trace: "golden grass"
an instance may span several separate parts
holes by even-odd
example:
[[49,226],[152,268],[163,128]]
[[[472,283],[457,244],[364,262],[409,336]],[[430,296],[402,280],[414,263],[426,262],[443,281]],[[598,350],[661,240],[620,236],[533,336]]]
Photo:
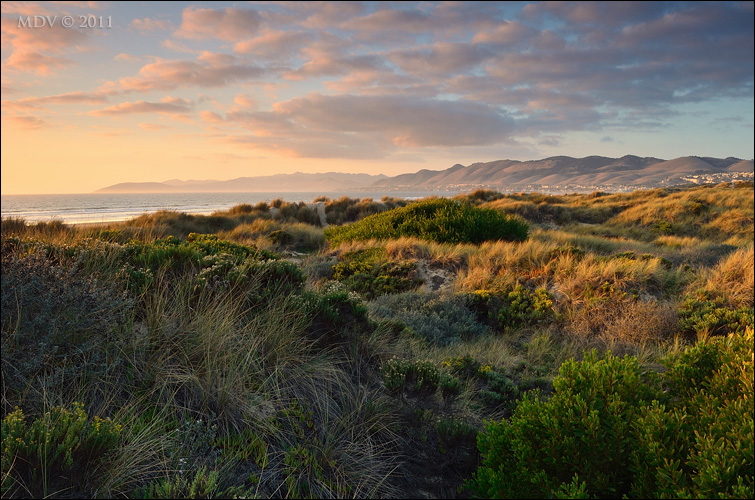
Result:
[[711,269],[704,271],[699,280],[691,285],[691,289],[700,287],[716,295],[722,295],[730,306],[736,308],[744,306],[749,307],[754,307],[755,272],[754,265],[755,254],[752,243],[749,247],[740,249],[730,254]]

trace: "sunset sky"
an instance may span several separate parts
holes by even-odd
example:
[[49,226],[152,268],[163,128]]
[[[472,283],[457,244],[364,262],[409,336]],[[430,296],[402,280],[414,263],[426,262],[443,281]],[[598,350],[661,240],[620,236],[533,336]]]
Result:
[[754,69],[753,2],[205,2],[2,2],[2,194],[82,193],[120,182],[163,181],[169,179],[221,179],[279,173],[340,171],[390,175],[503,159],[531,160],[557,155],[618,157],[629,154],[667,159],[690,155],[753,159],[753,83]]

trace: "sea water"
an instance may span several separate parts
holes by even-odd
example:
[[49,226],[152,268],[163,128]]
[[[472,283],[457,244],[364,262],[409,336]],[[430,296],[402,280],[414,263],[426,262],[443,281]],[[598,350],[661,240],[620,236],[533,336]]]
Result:
[[434,191],[345,191],[341,192],[287,192],[271,193],[267,192],[245,193],[107,193],[22,195],[1,195],[2,217],[20,217],[30,222],[58,220],[68,224],[85,223],[100,223],[122,221],[160,210],[170,210],[193,214],[210,214],[217,211],[223,211],[242,203],[254,204],[264,201],[269,202],[277,198],[290,202],[313,202],[315,198],[326,196],[332,199],[337,199],[343,196],[362,199],[367,197],[378,201],[384,196],[409,199],[418,199],[430,196],[451,196],[458,193],[453,191]]

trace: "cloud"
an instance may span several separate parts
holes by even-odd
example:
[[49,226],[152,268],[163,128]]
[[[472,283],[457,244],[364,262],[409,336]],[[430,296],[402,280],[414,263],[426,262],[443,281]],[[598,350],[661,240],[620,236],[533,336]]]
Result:
[[188,113],[193,110],[193,101],[170,97],[165,97],[159,102],[149,102],[145,101],[125,102],[107,108],[91,111],[87,114],[94,116],[115,116],[132,114],[151,113],[158,113],[171,115]]
[[153,131],[169,129],[172,128],[166,125],[151,123],[139,123],[139,127],[147,131]]
[[174,35],[183,38],[196,40],[217,39],[228,41],[237,41],[250,38],[256,34],[261,21],[261,15],[256,10],[227,7],[221,10],[207,8],[187,7],[182,11],[182,24]]
[[23,16],[46,15],[50,15],[53,13],[38,3],[19,1],[3,1],[0,5],[0,12],[3,14],[18,14]]
[[15,50],[8,58],[5,63],[5,66],[16,69],[21,71],[35,73],[41,75],[48,76],[54,74],[59,70],[67,67],[73,64],[71,60],[64,58],[43,55],[37,52],[23,51]]
[[473,68],[489,57],[493,56],[493,52],[483,47],[466,43],[449,43],[445,42],[435,44],[430,47],[398,51],[392,53],[387,57],[404,71],[409,74],[416,75],[423,75],[432,74],[449,76]]
[[53,1],[52,4],[59,5],[63,7],[71,7],[81,9],[89,9],[98,10],[103,9],[106,4],[102,2],[96,1]]
[[125,53],[120,53],[113,57],[114,62],[115,61],[122,62],[141,62],[142,58],[141,57]]
[[367,39],[375,37],[384,37],[391,40],[395,36],[404,39],[413,34],[418,34],[438,28],[438,24],[433,25],[433,17],[427,13],[417,10],[403,10],[386,8],[362,17],[352,19],[341,24],[341,28],[355,31],[359,39]]
[[200,111],[200,117],[204,122],[209,123],[215,124],[217,123],[221,123],[225,121],[222,116],[217,113],[210,111]]
[[34,130],[48,127],[50,125],[43,120],[37,117],[33,116],[7,116],[2,118],[4,120],[8,120],[15,124],[19,128],[30,130]]
[[173,29],[173,25],[167,20],[160,20],[148,18],[142,19],[135,19],[129,24],[129,28],[138,31],[142,33],[146,33],[154,31],[164,31]]
[[472,39],[472,44],[505,45],[520,45],[529,41],[539,33],[536,29],[514,21],[504,21],[492,30],[477,32]]
[[47,96],[22,98],[16,101],[3,101],[3,108],[24,109],[32,109],[54,105],[102,104],[108,101],[107,95],[103,93],[91,93],[76,91],[62,94]]
[[296,70],[284,72],[283,77],[289,80],[301,80],[326,76],[345,74],[353,71],[378,69],[385,65],[383,59],[374,55],[335,55],[328,50],[313,47],[305,48],[302,52],[310,59]]
[[476,146],[508,142],[516,127],[513,120],[495,109],[480,103],[423,99],[395,96],[367,96],[345,95],[333,96],[314,93],[303,97],[277,103],[272,111],[228,112],[226,118],[228,122],[235,123],[250,131],[252,136],[234,137],[233,141],[286,152],[294,156],[360,158],[380,158],[403,148]]
[[304,27],[312,29],[327,29],[333,26],[362,14],[365,10],[365,5],[360,2],[348,2],[315,1],[311,2],[303,2],[297,6],[299,10],[296,14],[307,16],[300,24]]
[[313,33],[297,30],[282,30],[278,31],[269,31],[256,37],[238,42],[234,45],[234,52],[241,54],[248,54],[258,58],[269,60],[276,60],[287,59],[296,54],[301,48],[314,41],[316,37]]
[[118,81],[117,87],[127,91],[150,92],[154,90],[171,90],[184,87],[220,87],[231,83],[260,77],[264,72],[262,68],[251,64],[245,63],[233,56],[226,54],[219,54],[205,51],[198,56],[195,61],[159,59],[155,62],[146,65],[141,68],[137,76],[123,78]]
[[89,38],[83,31],[75,28],[64,28],[60,22],[55,23],[42,29],[37,29],[29,27],[19,27],[17,18],[3,17],[0,23],[3,38],[3,42],[10,45],[11,53],[5,62],[5,66],[16,70],[44,75],[50,75],[73,64],[71,60],[59,55],[65,52],[83,50],[88,42]]

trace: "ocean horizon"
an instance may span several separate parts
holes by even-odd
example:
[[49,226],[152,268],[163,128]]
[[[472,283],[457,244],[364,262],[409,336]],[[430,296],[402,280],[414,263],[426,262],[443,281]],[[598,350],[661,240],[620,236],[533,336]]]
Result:
[[67,224],[118,222],[161,210],[169,210],[193,214],[207,215],[217,211],[223,211],[242,203],[256,204],[263,201],[268,202],[278,198],[288,202],[302,202],[311,203],[316,198],[323,196],[333,199],[337,199],[343,196],[362,199],[367,198],[378,200],[385,196],[408,199],[418,199],[430,196],[452,196],[465,191],[363,191],[354,190],[333,192],[253,192],[185,193],[104,193],[0,195],[1,218],[18,217],[32,223],[58,220]]

